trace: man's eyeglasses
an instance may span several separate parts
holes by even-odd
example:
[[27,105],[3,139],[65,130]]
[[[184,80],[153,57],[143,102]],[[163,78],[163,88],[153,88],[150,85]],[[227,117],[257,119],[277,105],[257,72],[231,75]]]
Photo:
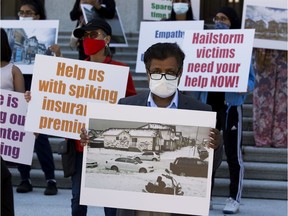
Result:
[[163,76],[164,76],[166,80],[176,80],[178,76],[179,71],[175,72],[177,71],[166,71],[164,74],[162,71],[158,70],[154,70],[150,71],[148,68],[147,70],[149,74],[151,79],[154,80],[161,80]]
[[216,16],[213,18],[213,22],[224,22],[228,20],[228,18],[224,16]]
[[105,36],[103,33],[99,32],[95,32],[97,31],[93,32],[85,32],[82,38],[83,39],[88,38],[95,39],[99,38],[100,35],[104,35]]
[[36,14],[34,13],[36,12],[30,11],[32,10],[24,11],[20,10],[18,13],[18,16],[22,16],[26,15],[26,16],[30,17]]

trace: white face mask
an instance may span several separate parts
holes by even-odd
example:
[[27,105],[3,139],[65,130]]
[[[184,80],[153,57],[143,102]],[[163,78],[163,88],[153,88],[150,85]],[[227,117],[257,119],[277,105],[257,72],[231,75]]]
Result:
[[33,17],[19,17],[19,20],[33,20]]
[[176,80],[166,80],[163,76],[161,80],[154,80],[150,79],[149,86],[150,89],[152,93],[162,98],[167,98],[174,94],[176,92],[178,84],[179,77],[178,76]]
[[173,3],[173,9],[176,14],[184,14],[188,11],[189,7],[188,3]]

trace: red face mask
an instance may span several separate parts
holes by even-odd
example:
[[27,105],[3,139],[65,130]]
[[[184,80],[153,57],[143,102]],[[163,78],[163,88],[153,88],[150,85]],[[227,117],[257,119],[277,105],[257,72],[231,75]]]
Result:
[[83,43],[84,53],[89,56],[97,53],[104,48],[106,44],[105,45],[105,40],[100,40],[88,38],[85,38],[83,41]]

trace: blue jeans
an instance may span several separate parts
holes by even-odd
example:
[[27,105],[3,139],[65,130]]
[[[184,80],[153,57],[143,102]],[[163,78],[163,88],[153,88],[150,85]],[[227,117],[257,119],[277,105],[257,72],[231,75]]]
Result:
[[[35,144],[34,149],[36,153],[42,169],[45,175],[45,179],[47,180],[51,179],[55,179],[55,168],[52,151],[48,138],[48,136],[43,134],[39,134],[35,141]],[[31,166],[22,164],[19,164],[18,167],[21,177],[22,180],[26,180],[30,179],[30,174]]]

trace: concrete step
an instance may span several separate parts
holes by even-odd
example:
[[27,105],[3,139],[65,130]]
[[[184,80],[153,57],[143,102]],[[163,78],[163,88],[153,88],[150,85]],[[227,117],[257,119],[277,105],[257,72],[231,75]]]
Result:
[[117,52],[113,55],[113,59],[119,61],[123,62],[123,61],[127,60],[131,61],[135,61],[136,63],[137,57],[137,53],[127,51],[119,52],[115,51]]
[[[251,162],[244,162],[244,178],[247,179],[260,180],[287,181],[287,164],[266,163],[262,162],[263,163]],[[226,161],[222,161],[222,162],[221,166],[217,169],[216,176],[218,178],[227,178],[228,180],[229,176],[228,165]]]
[[[242,149],[242,153],[243,161],[246,162],[265,163],[285,164],[287,167],[287,149],[285,148],[267,148],[251,146],[243,146]],[[223,161],[227,161],[226,160],[225,152],[223,156]]]
[[[245,131],[253,131],[253,118],[251,117],[243,117],[242,120],[242,130]],[[243,114],[245,111],[246,110],[243,110]]]
[[[55,168],[55,170],[63,170],[61,155],[57,153],[53,153],[54,162]],[[41,168],[38,158],[36,154],[37,153],[33,153],[32,166],[31,164],[32,169],[38,169],[40,170]]]
[[287,167],[287,149],[285,148],[263,148],[252,146],[244,146],[243,149],[243,157],[244,161],[264,162],[271,163],[281,163],[286,164],[286,169]]
[[252,118],[253,116],[253,104],[249,104],[246,102],[247,103],[243,104],[243,117],[248,117]]
[[244,146],[255,146],[255,142],[254,138],[253,131],[243,131],[242,144]]
[[[287,182],[285,181],[278,181],[256,180],[250,180],[245,179],[243,185],[242,197],[245,198],[257,198],[276,199],[287,200]],[[212,194],[214,196],[224,196],[229,197],[229,180],[227,179],[216,178],[215,181],[214,188]]]

